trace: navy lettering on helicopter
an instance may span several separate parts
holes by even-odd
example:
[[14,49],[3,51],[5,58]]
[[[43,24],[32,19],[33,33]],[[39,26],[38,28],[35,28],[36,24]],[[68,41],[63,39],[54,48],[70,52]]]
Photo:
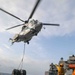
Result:
[[11,37],[10,39],[13,45],[14,42],[21,42],[22,41],[28,44],[29,44],[29,42],[32,38],[33,36],[37,36],[37,35],[41,30],[43,25],[50,25],[55,26],[59,26],[59,24],[55,24],[45,23],[39,22],[38,20],[30,19],[33,17],[34,13],[38,6],[41,0],[37,0],[33,9],[30,15],[26,21],[25,21],[14,15],[1,8],[0,9],[2,11],[6,13],[19,20],[23,22],[23,24],[21,24],[5,29],[7,30],[21,26],[22,26],[22,28],[20,33],[15,35],[12,39]]

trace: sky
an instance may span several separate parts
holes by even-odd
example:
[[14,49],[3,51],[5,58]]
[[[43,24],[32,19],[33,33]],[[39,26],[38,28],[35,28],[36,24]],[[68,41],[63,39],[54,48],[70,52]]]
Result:
[[[53,63],[58,64],[59,61],[62,56],[65,59],[63,60],[67,60],[69,56],[75,54],[75,0],[42,0],[37,9],[35,13],[32,18],[36,20],[36,19],[40,21],[41,22],[56,23],[61,25],[59,26],[42,26],[46,28],[45,29],[43,28],[42,27],[41,32],[39,32],[38,36],[34,36],[31,40],[29,45],[26,44],[25,47],[25,54],[24,58],[23,69],[25,69],[27,71],[27,75],[45,75],[45,71],[48,71],[50,63]],[[0,72],[4,72],[11,73],[13,69],[18,68],[19,65],[22,57],[24,48],[24,44],[23,42],[15,43],[11,47],[11,41],[10,43],[9,38],[12,38],[15,34],[20,32],[21,28],[22,27],[15,28],[7,31],[6,28],[16,25],[21,24],[22,22],[5,13],[1,11],[0,12]],[[0,0],[0,8],[2,8],[15,15],[19,17],[24,20],[27,20],[35,4],[36,0]]]

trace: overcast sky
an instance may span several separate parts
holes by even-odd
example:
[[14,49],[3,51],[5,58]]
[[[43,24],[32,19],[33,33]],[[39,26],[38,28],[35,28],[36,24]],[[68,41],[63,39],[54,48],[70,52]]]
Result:
[[[27,70],[27,75],[44,75],[45,73],[45,71],[49,70],[49,67],[50,63],[58,63],[61,57],[63,57],[65,61],[66,60],[68,59],[69,55],[75,54],[75,0],[42,0],[33,17],[33,19],[36,19],[40,21],[41,22],[56,23],[61,25],[59,27],[49,26],[43,26],[47,29],[43,29],[43,27],[41,31],[36,38],[36,36],[34,36],[30,42],[30,44],[25,46],[26,48],[25,56],[24,60],[24,64],[23,68]],[[20,27],[7,31],[5,29],[12,26],[19,24],[23,23],[22,22],[5,13],[1,11],[0,12],[0,72],[6,72],[11,73],[14,68],[18,68],[18,66],[20,62],[22,57],[22,53],[24,48],[24,44],[23,42],[17,43],[13,43],[15,44],[11,46],[11,41],[10,43],[9,38],[12,38],[14,35],[15,34],[20,32],[21,28],[22,27]],[[27,20],[35,4],[36,0],[0,0],[0,8],[2,8],[19,17],[24,20]]]

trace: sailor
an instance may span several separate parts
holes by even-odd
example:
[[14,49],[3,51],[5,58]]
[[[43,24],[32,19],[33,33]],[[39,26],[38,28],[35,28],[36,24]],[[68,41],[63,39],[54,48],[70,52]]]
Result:
[[58,75],[65,75],[65,73],[64,64],[62,63],[58,64],[60,65],[56,65],[56,66],[58,70]]

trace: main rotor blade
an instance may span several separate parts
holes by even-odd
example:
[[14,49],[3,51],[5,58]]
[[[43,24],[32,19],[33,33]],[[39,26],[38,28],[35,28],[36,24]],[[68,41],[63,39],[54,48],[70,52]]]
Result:
[[59,26],[59,24],[52,24],[46,23],[42,23],[42,25],[50,25],[55,26]]
[[20,24],[15,26],[5,29],[7,30],[17,27],[24,25],[25,24]]
[[28,20],[29,21],[30,17],[31,19],[33,15],[39,4],[41,0],[37,0],[37,1],[29,17]]
[[26,22],[24,21],[18,17],[12,14],[1,8],[0,9],[0,10],[10,15],[23,22]]

